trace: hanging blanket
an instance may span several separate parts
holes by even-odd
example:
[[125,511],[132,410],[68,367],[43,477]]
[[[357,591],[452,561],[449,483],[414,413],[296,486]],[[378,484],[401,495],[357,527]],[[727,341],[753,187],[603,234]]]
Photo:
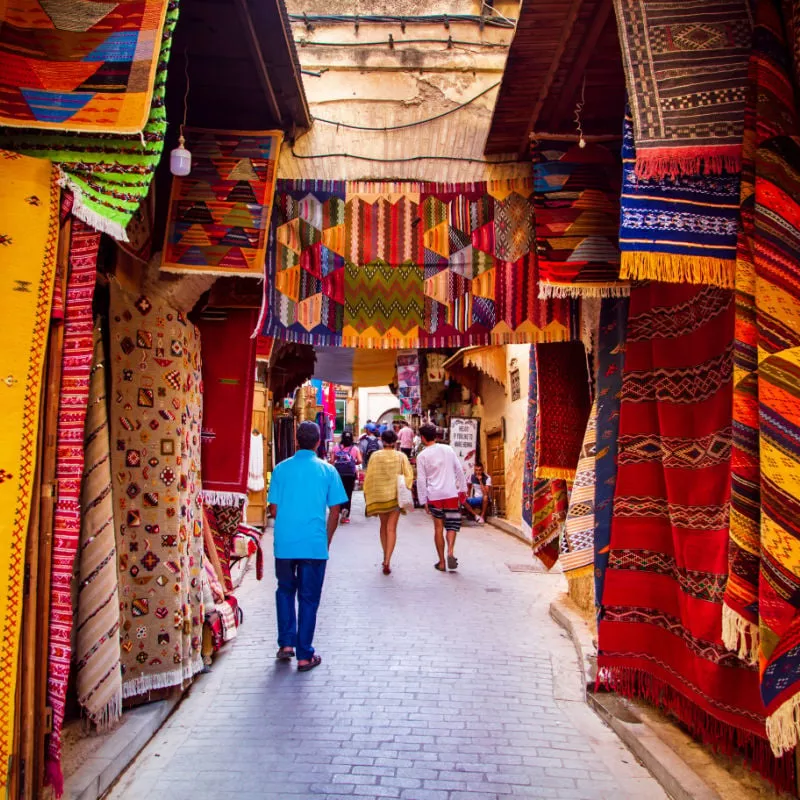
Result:
[[110,314],[111,334],[111,426],[113,493],[120,577],[122,669],[124,698],[184,683],[202,668],[201,649],[202,617],[202,531],[200,496],[200,433],[201,415],[199,335],[183,313],[168,306],[156,296],[132,296],[112,281]]
[[93,356],[93,318],[92,303],[95,283],[100,235],[76,218],[72,223],[69,257],[69,271],[66,289],[61,380],[57,426],[57,443],[55,477],[58,483],[58,498],[55,506],[52,550],[47,703],[52,709],[52,731],[49,739],[46,778],[59,797],[64,789],[61,771],[61,731],[70,672],[73,617],[72,589],[74,566],[81,530],[81,483],[84,467],[84,431]]
[[[167,73],[173,32],[178,16],[178,0],[169,0],[162,34],[152,40],[160,42],[160,52],[151,103],[146,106],[149,117],[142,134],[124,135],[118,132],[106,133],[71,133],[68,126],[58,131],[35,130],[30,127],[0,130],[0,147],[53,161],[60,170],[62,185],[70,188],[75,196],[73,214],[97,230],[107,233],[119,241],[127,241],[126,228],[148,192],[153,175],[161,157],[166,129],[165,97]],[[114,61],[120,54],[131,53],[129,42],[136,40],[127,33],[118,33],[108,40],[115,43],[116,53],[108,52],[110,73],[107,78],[122,75]],[[162,12],[162,0],[140,0],[141,4]],[[102,93],[104,107],[106,97],[114,107],[116,94]],[[147,52],[147,43],[142,39],[142,53]],[[119,10],[114,16],[130,13]],[[84,3],[82,7],[90,7],[92,3]]]
[[629,285],[619,280],[620,255],[618,247],[621,179],[622,171],[618,144],[615,148],[589,143],[584,149],[573,143],[541,140],[536,142],[534,156],[536,239],[538,255],[540,297],[576,296],[591,297],[623,295],[629,292]]
[[350,386],[382,386],[390,384],[394,381],[396,373],[396,351],[388,350],[374,350],[332,347],[316,347],[315,352],[316,362],[314,370],[314,378],[337,385]]
[[[0,355],[0,370],[4,384],[0,393],[0,417],[3,421],[0,437],[0,624],[5,636],[0,653],[0,764],[7,765],[14,750],[15,701],[21,616],[25,545],[32,499],[31,495],[37,454],[41,384],[49,328],[59,222],[59,192],[55,170],[49,162],[0,150],[0,277],[0,293],[8,300],[4,317],[4,339]],[[0,771],[0,794],[6,789],[7,771],[4,766]]]
[[662,0],[614,0],[623,54],[623,62],[633,115],[637,154],[636,171],[642,178],[736,172],[740,169],[744,106],[747,82],[747,62],[751,46],[752,24],[747,0],[685,0],[669,2]]
[[231,559],[233,551],[233,540],[243,520],[245,502],[242,500],[228,505],[205,503],[205,515],[210,528],[214,547],[222,572],[222,578],[226,594],[233,591],[233,583],[231,573]]
[[117,556],[114,532],[110,444],[106,400],[106,368],[101,326],[98,322],[94,330],[94,352],[85,429],[84,449],[85,455],[81,500],[82,517],[80,545],[78,556],[78,589],[75,661],[78,700],[88,719],[101,731],[118,720],[122,712],[122,685],[120,665],[119,608]]
[[558,478],[573,480],[578,466],[583,438],[591,407],[586,352],[581,342],[536,345],[538,392],[538,405],[536,443],[536,478]]
[[204,401],[203,410],[202,452],[204,497],[207,503],[223,505],[237,505],[246,498],[255,373],[255,338],[250,338],[256,321],[256,312],[252,310],[228,310],[223,316],[201,317],[198,322],[202,342]]
[[[185,128],[187,147],[192,153],[192,168],[189,176],[173,178],[161,269],[171,272],[253,277],[261,279],[263,275],[278,158],[283,135],[280,131],[246,132]],[[295,233],[301,241],[302,235],[299,229]]]
[[[724,648],[721,639],[722,599],[727,573],[731,430],[733,305],[730,291],[652,283],[631,292],[618,445],[619,462],[609,561],[603,596],[603,613],[599,626],[598,667],[609,686],[623,694],[645,698],[678,718],[696,736],[719,751],[743,754],[756,768],[785,789],[793,778],[793,758],[773,759],[766,739],[765,712],[758,691],[757,671]],[[717,302],[710,301],[709,292],[717,294]]]
[[595,520],[594,537],[595,603],[599,610],[602,603],[604,582],[608,562],[615,489],[617,474],[617,446],[622,385],[629,302],[627,298],[617,299],[603,299],[601,306],[597,354],[597,391],[596,468],[594,506]]
[[539,300],[533,248],[532,180],[461,184],[390,183],[354,184],[333,181],[278,181],[265,285],[265,301],[260,330],[264,335],[319,346],[405,349],[570,340],[572,305],[566,299]]
[[739,175],[732,173],[705,175],[669,175],[659,178],[643,178],[638,176],[635,169],[637,153],[630,116],[625,115],[623,144],[623,181],[619,238],[621,253],[621,274],[622,278],[710,284],[732,288],[734,284],[739,198]]
[[418,415],[422,413],[421,401],[420,368],[418,350],[398,352],[396,360],[397,380],[397,394],[400,404],[401,413],[408,415]]

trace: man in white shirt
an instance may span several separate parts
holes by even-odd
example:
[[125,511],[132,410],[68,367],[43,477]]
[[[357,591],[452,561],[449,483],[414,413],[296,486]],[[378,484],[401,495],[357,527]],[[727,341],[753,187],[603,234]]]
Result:
[[[430,424],[424,424],[419,431],[424,450],[417,456],[417,491],[419,502],[433,518],[435,544],[439,560],[433,567],[442,572],[459,568],[454,552],[456,536],[461,526],[461,505],[466,501],[467,493],[466,478],[461,463],[451,447],[436,442],[436,427]],[[447,557],[445,560],[445,533],[447,546]]]

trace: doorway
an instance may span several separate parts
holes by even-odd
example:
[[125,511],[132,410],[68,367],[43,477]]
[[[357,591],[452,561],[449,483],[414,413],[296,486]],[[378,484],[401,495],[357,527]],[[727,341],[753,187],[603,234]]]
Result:
[[498,516],[504,517],[506,512],[505,477],[504,443],[502,430],[487,432],[487,448],[486,469],[491,478],[493,487],[493,496]]

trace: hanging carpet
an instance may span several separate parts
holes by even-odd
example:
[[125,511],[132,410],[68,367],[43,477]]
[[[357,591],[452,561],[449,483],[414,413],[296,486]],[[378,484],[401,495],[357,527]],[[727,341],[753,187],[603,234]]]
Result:
[[[754,767],[784,789],[793,785],[794,759],[776,760],[766,739],[765,710],[758,692],[757,671],[724,648],[721,638],[722,600],[727,574],[731,434],[733,301],[730,291],[705,287],[651,283],[631,291],[618,443],[618,471],[609,557],[603,594],[603,611],[599,625],[598,665],[602,680],[619,693],[646,699],[679,719],[694,736],[723,753],[744,755]],[[716,304],[708,296],[709,291],[717,295]]]
[[418,350],[399,351],[396,358],[397,382],[397,396],[399,401],[401,413],[405,415],[422,415],[421,401],[420,367]]
[[667,175],[657,178],[642,178],[637,173],[638,141],[635,145],[630,114],[626,114],[623,132],[623,180],[619,237],[621,256],[621,277],[629,279],[711,284],[731,288],[734,284],[740,184],[738,173]]
[[[37,456],[41,387],[53,292],[59,224],[59,192],[56,172],[48,161],[33,159],[0,149],[0,207],[3,211],[0,229],[0,291],[8,300],[4,320],[4,340],[0,358],[0,371],[5,385],[0,393],[0,417],[3,421],[0,439],[0,617],[4,638],[0,659],[0,764],[7,765],[14,751],[15,702],[23,590],[25,545],[32,499],[31,495]],[[5,765],[0,771],[0,793],[8,785]]]
[[[66,124],[62,130],[36,130],[26,123],[24,128],[0,128],[0,147],[52,161],[58,167],[62,184],[76,195],[72,214],[96,229],[106,233],[120,241],[127,241],[126,228],[148,193],[151,181],[161,157],[166,129],[165,97],[167,72],[174,28],[178,18],[178,0],[169,0],[162,32],[155,33],[156,19],[149,20],[153,33],[141,39],[141,53],[149,52],[149,36],[161,46],[151,99],[145,110],[149,115],[142,132],[126,135],[114,126],[107,132],[76,133]],[[113,51],[106,51],[101,41],[98,50],[109,58],[106,72],[97,76],[98,86],[125,76],[125,68],[118,71],[114,59],[124,56],[135,61],[139,52],[136,16],[125,22],[133,30],[114,33],[106,41]],[[70,81],[83,62],[77,61],[58,73],[59,81]],[[138,6],[163,14],[163,0],[139,0]],[[51,47],[55,48],[59,38],[69,44],[80,32],[55,32]],[[67,15],[98,4],[68,2],[62,13]],[[103,92],[103,106],[116,107],[120,94]],[[140,76],[131,75],[131,81],[142,85]],[[111,14],[115,18],[130,12],[116,11]],[[0,24],[3,34],[13,29]]]
[[263,277],[278,159],[283,135],[281,131],[245,132],[185,128],[187,147],[192,153],[192,168],[189,176],[173,178],[161,267],[164,271],[226,276]]
[[313,378],[338,385],[349,386],[382,386],[391,384],[395,380],[397,352],[393,350],[375,350],[334,347],[316,347],[315,352],[316,361]]
[[593,297],[622,295],[629,292],[629,286],[619,279],[620,252],[618,246],[621,179],[622,171],[619,148],[588,143],[584,149],[571,142],[538,140],[534,152],[534,197],[540,297],[574,296]]
[[740,167],[744,107],[747,82],[747,64],[751,46],[752,22],[747,0],[685,0],[681,2],[662,2],[658,0],[614,0],[637,146],[636,171],[643,178],[737,172]]
[[55,477],[59,487],[53,522],[49,634],[48,681],[47,701],[52,710],[52,731],[49,738],[46,779],[59,797],[64,789],[61,771],[61,734],[72,655],[71,647],[73,619],[72,589],[74,566],[81,530],[81,484],[84,467],[84,433],[93,355],[93,314],[92,305],[101,235],[79,220],[73,218],[69,251],[69,271],[66,285],[63,348],[57,429]]

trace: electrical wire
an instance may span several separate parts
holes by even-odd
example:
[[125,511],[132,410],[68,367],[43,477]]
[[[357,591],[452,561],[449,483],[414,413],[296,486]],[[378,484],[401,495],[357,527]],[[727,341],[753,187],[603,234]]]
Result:
[[184,96],[184,100],[183,104],[184,108],[183,120],[179,127],[179,136],[181,140],[183,140],[184,128],[187,122],[188,104],[188,99],[190,86],[189,73],[189,66],[188,47],[184,51],[184,69],[186,86]]
[[433,122],[465,108],[500,85],[500,80],[485,89],[470,99],[454,107],[434,116],[412,122],[390,126],[364,126],[326,119],[314,116],[314,121],[349,129],[365,131],[392,131],[410,128]]
[[341,42],[330,42],[302,39],[297,40],[297,44],[302,47],[314,46],[319,47],[360,47],[387,46],[391,48],[401,44],[445,44],[451,47],[456,45],[462,46],[509,49],[509,43],[471,41],[459,40],[449,38],[447,39],[394,39],[367,41]]
[[355,160],[383,163],[407,163],[425,160],[463,162],[468,163],[478,163],[491,166],[508,164],[527,163],[518,159],[513,159],[494,161],[478,158],[459,156],[431,155],[424,155],[396,158],[381,158],[345,153],[309,154],[305,155],[297,154],[292,146],[291,150],[292,156],[300,160],[310,160],[328,158],[347,158]]

